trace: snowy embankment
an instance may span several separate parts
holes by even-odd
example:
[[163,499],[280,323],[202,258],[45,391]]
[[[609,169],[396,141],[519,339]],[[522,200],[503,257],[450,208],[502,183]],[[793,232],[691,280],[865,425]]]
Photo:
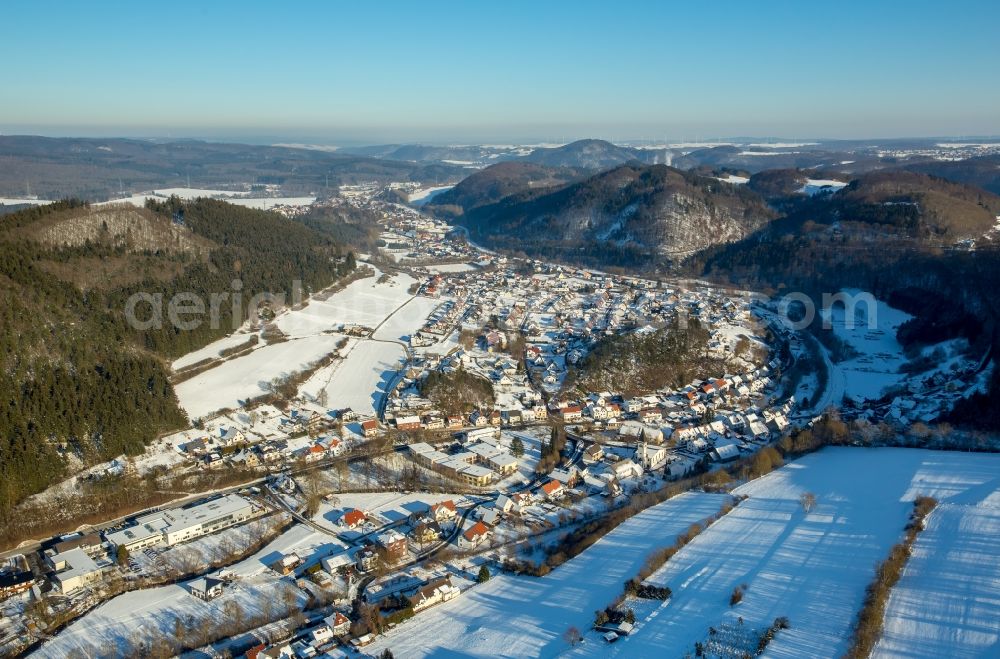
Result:
[[416,657],[443,656],[521,657],[555,656],[568,648],[561,635],[572,625],[586,631],[592,622],[594,611],[607,605],[622,592],[624,581],[635,576],[651,552],[657,548],[672,544],[677,536],[691,525],[716,514],[728,495],[688,493],[655,506],[629,519],[583,553],[541,578],[501,575],[464,593],[458,599],[440,605],[395,628],[366,651],[374,657],[389,647],[396,656]]
[[[875,565],[900,538],[915,496],[932,495],[947,505],[950,500],[980,499],[997,491],[1000,481],[1000,456],[901,449],[826,448],[735,490],[751,498],[699,535],[647,581],[672,588],[674,597],[666,603],[641,601],[636,605],[637,631],[610,647],[587,642],[580,650],[589,654],[627,656],[681,656],[709,637],[709,627],[736,626],[740,617],[747,628],[761,631],[782,615],[790,618],[790,629],[780,631],[766,650],[769,657],[839,657],[847,650],[852,627]],[[815,493],[817,505],[807,514],[798,501],[803,492]],[[729,604],[733,588],[746,584],[742,601],[734,607]],[[919,539],[918,545],[932,542],[931,537]]]
[[188,353],[177,359],[172,364],[172,368],[176,371],[189,367],[202,361],[221,358],[221,351],[234,348],[248,342],[256,333],[238,332],[217,340],[202,348]]

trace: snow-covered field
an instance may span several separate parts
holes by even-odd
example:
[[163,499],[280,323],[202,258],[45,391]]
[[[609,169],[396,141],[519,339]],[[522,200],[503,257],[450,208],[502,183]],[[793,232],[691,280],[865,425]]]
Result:
[[807,179],[806,184],[798,192],[811,196],[823,192],[831,191],[836,192],[848,184],[841,181],[826,179]]
[[316,196],[292,197],[248,197],[245,192],[189,188],[168,188],[154,190],[149,192],[134,194],[128,197],[113,199],[95,204],[97,206],[126,203],[141,207],[150,199],[162,201],[172,196],[176,196],[182,199],[189,200],[201,197],[216,198],[221,198],[230,203],[237,205],[261,209],[269,209],[279,205],[290,206],[308,206],[315,202]]
[[216,341],[200,349],[187,354],[179,358],[173,362],[172,368],[176,370],[182,369],[207,359],[219,358],[221,351],[237,346],[246,342],[250,339],[253,334],[249,333],[237,332]]
[[311,196],[306,197],[275,197],[253,198],[238,198],[226,199],[227,202],[235,205],[265,210],[273,208],[277,206],[311,206],[315,201],[317,197]]
[[354,324],[374,328],[412,297],[408,291],[415,280],[408,275],[399,274],[382,283],[378,283],[379,272],[376,276],[357,280],[324,300],[313,298],[306,307],[282,314],[274,322],[281,331],[290,336],[306,336],[333,329],[345,324]]
[[408,202],[417,205],[422,205],[427,203],[436,196],[452,188],[454,186],[440,186],[427,188],[415,191],[408,196]]
[[[680,656],[694,648],[695,642],[707,640],[709,626],[735,625],[739,616],[750,629],[763,630],[779,616],[789,616],[791,628],[779,632],[766,651],[769,657],[838,657],[846,651],[851,628],[876,564],[900,538],[915,496],[926,493],[943,501],[980,498],[996,491],[1000,481],[1000,456],[901,449],[826,448],[736,490],[751,497],[696,538],[647,581],[672,588],[674,597],[666,603],[641,601],[636,608],[637,631],[612,646],[585,644],[581,651],[602,656]],[[814,492],[817,504],[807,515],[798,501],[801,492]],[[729,597],[735,587],[746,584],[742,602],[730,608]]]
[[[972,489],[938,506],[926,521],[926,528],[918,537],[903,576],[891,593],[885,619],[883,636],[872,656],[883,658],[994,657],[1000,655],[1000,498],[1000,474],[993,481]],[[982,456],[996,464],[995,456]]]
[[477,267],[469,263],[451,263],[449,264],[442,264],[425,266],[428,272],[434,274],[470,272],[478,269]]
[[374,657],[389,647],[396,656],[414,657],[475,656],[501,657],[554,656],[569,648],[561,636],[571,624],[585,631],[593,619],[593,611],[607,605],[622,592],[624,581],[635,576],[654,548],[671,545],[677,535],[691,525],[716,513],[725,499],[725,495],[689,493],[655,506],[626,521],[585,552],[542,578],[501,575],[397,627],[365,650]]
[[[838,304],[828,311],[833,332],[858,353],[857,357],[834,364],[831,373],[831,387],[856,400],[877,399],[886,388],[897,384],[905,378],[898,370],[907,360],[896,337],[897,329],[912,316],[879,300],[869,318],[867,305],[858,304],[853,320],[853,328],[847,328],[847,315],[843,305]],[[859,294],[858,290],[847,290],[850,295]],[[834,403],[839,404],[841,396],[834,398]]]
[[[373,277],[358,280],[323,300],[313,298],[306,307],[279,314],[274,324],[291,339],[286,342],[262,346],[245,356],[225,362],[178,385],[176,391],[182,407],[194,419],[219,409],[238,406],[241,401],[266,393],[273,379],[300,371],[335,349],[344,336],[330,333],[348,323],[374,327],[389,319],[375,336],[389,340],[399,340],[421,325],[438,303],[426,298],[412,298],[408,291],[414,280],[407,275],[398,275],[382,283]],[[344,348],[349,354],[343,363],[336,363],[316,373],[302,388],[305,393],[315,397],[324,388],[328,389],[328,404],[369,413],[404,353],[402,346],[382,342],[360,341]],[[177,369],[217,355],[219,351],[248,340],[249,334],[236,333],[178,359],[173,365]]]
[[45,205],[55,203],[51,200],[47,200],[30,198],[12,198],[0,197],[0,205]]
[[374,339],[406,342],[415,331],[421,328],[432,312],[440,305],[441,301],[423,297],[415,297],[396,310],[373,335]]
[[274,378],[286,376],[304,369],[309,365],[335,350],[338,342],[344,337],[331,334],[320,334],[265,346],[237,359],[227,361],[215,367],[177,385],[175,390],[181,405],[191,418],[198,418],[220,409],[240,406],[242,401],[267,393]]
[[316,398],[322,390],[326,391],[327,407],[334,409],[350,408],[360,414],[369,415],[374,413],[405,358],[404,347],[394,343],[366,340],[360,340],[350,348],[346,358],[318,372],[303,385],[301,393]]

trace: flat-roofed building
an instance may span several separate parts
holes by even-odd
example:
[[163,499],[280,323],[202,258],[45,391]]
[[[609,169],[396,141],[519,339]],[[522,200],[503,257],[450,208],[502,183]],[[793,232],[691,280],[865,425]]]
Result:
[[112,562],[102,559],[95,560],[79,547],[64,552],[55,554],[46,559],[54,572],[51,580],[61,593],[66,594],[82,588],[102,581],[113,566]]
[[105,539],[116,547],[123,546],[130,552],[156,546],[170,546],[209,534],[249,520],[257,516],[260,511],[250,500],[236,494],[228,494],[211,500],[201,502],[188,507],[155,512],[139,517],[134,526],[105,534]]

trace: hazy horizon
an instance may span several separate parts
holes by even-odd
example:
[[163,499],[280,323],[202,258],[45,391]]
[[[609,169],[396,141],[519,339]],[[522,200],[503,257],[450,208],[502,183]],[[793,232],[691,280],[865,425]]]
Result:
[[791,144],[851,142],[892,142],[954,140],[1000,141],[1000,134],[979,134],[896,135],[831,137],[808,135],[683,135],[659,137],[638,137],[589,134],[493,137],[485,136],[479,139],[474,136],[464,139],[457,137],[433,137],[409,139],[389,139],[291,134],[270,134],[265,131],[258,133],[230,134],[205,131],[121,131],[90,129],[83,127],[13,127],[0,125],[0,137],[37,137],[59,139],[131,139],[145,141],[196,141],[235,144],[343,148],[392,145],[461,146],[517,145],[522,146],[558,146],[581,140],[594,139],[629,145],[695,144],[758,143]]

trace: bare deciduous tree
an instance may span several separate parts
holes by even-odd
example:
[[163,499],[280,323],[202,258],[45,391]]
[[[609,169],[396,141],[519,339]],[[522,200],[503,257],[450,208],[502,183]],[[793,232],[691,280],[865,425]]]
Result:
[[564,632],[563,639],[571,646],[575,646],[583,640],[580,630],[576,626],[571,626]]

